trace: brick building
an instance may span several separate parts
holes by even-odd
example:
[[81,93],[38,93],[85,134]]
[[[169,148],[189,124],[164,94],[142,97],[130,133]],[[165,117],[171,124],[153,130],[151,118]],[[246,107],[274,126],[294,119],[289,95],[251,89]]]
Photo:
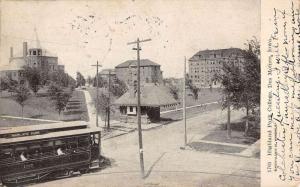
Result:
[[10,48],[10,54],[9,63],[4,66],[4,68],[1,68],[0,73],[0,77],[6,77],[10,78],[19,82],[21,78],[21,75],[22,67],[25,66],[33,67],[38,68],[42,70],[48,70],[49,72],[54,71],[64,71],[64,65],[62,65],[58,64],[58,58],[59,57],[46,55],[42,48],[29,48],[28,50],[28,46],[27,42],[23,42],[22,56],[14,56],[13,47]]
[[111,79],[111,80],[115,80],[116,78],[116,74],[115,69],[103,69],[99,72],[99,76],[105,80],[109,81],[108,80],[109,75]]
[[[163,81],[162,75],[162,71],[160,69],[160,65],[150,60],[146,59],[141,59],[140,62],[140,72],[141,84],[148,83],[157,83],[161,84]],[[137,80],[137,61],[135,60],[129,60],[120,64],[115,67],[115,71],[117,78],[125,82],[128,86],[132,86],[134,81]]]
[[58,62],[58,58],[59,57],[46,55],[44,51],[40,48],[29,48],[28,50],[28,46],[27,42],[23,42],[23,55],[20,57],[15,57],[13,53],[13,49],[11,46],[11,49],[9,63],[14,65],[17,66],[21,67],[25,65],[30,67],[34,67],[42,69],[42,70],[57,71],[59,70],[64,71],[64,65],[59,65]]
[[192,81],[197,87],[220,87],[219,83],[213,80],[214,76],[218,73],[222,73],[222,68],[224,63],[232,62],[241,67],[245,59],[243,56],[243,50],[238,48],[228,48],[228,49],[206,50],[197,52],[196,54],[191,57],[188,61],[188,65],[189,77]]

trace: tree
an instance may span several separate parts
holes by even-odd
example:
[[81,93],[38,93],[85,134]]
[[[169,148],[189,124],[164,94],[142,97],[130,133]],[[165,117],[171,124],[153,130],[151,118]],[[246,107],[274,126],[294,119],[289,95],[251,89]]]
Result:
[[75,86],[76,85],[76,81],[66,73],[62,71],[56,71],[49,73],[49,81],[54,82],[58,85],[62,86],[63,87]]
[[25,103],[25,101],[29,98],[30,94],[30,92],[28,88],[27,88],[23,85],[18,85],[18,86],[14,88],[16,89],[13,91],[17,94],[14,95],[14,99],[21,107],[22,119],[23,117],[23,111]]
[[[105,118],[105,122],[106,122],[106,118],[108,110],[109,103],[109,99],[108,96],[104,95],[106,94],[101,93],[98,97],[99,97],[98,100],[99,101],[98,104],[99,113],[100,113],[102,118]],[[96,101],[95,102],[96,104]]]
[[164,85],[168,88],[169,92],[173,97],[176,100],[180,99],[179,98],[179,91],[180,93],[179,85],[174,78],[167,78],[163,79],[163,81]]
[[179,88],[176,86],[172,84],[170,85],[168,85],[169,90],[175,100],[178,100],[179,98]]
[[18,82],[10,78],[6,77],[2,77],[0,80],[0,88],[1,90],[5,90],[8,89],[10,91],[14,91],[14,88],[17,86]]
[[244,90],[242,94],[241,95],[240,102],[240,106],[238,107],[242,107],[246,109],[246,114],[245,133],[246,137],[248,135],[249,125],[249,110],[253,110],[259,106],[260,102],[260,89],[261,85],[260,78],[260,58],[259,60],[260,52],[260,46],[258,41],[254,38],[248,42],[249,49],[244,51],[245,62],[243,67],[244,83]]
[[64,110],[68,102],[71,97],[72,93],[71,91],[69,92],[64,91],[62,87],[54,83],[52,83],[49,87],[48,92],[50,96],[51,100],[55,101],[54,102],[55,108],[58,112],[58,113],[60,117],[61,111],[63,111]]
[[110,82],[112,82],[111,86],[109,90],[115,97],[119,97],[123,95],[128,89],[127,85],[121,80],[117,78],[116,78],[112,81]]
[[90,86],[91,85],[93,84],[93,80],[91,76],[89,74],[87,78],[87,82]]
[[194,99],[197,100],[198,100],[198,94],[200,89],[194,85],[192,81],[189,77],[187,73],[186,77],[187,75],[186,80],[186,84],[187,88],[188,88],[192,91]]
[[42,82],[44,82],[43,78],[45,78],[48,76],[42,76],[42,71],[37,68],[33,68],[28,66],[24,66],[23,69],[25,79],[28,81],[29,86],[34,93],[36,94],[38,91]]
[[246,108],[245,136],[247,136],[249,128],[249,110],[253,109],[259,106],[260,100],[260,61],[259,57],[260,53],[259,49],[260,49],[259,43],[256,39],[248,41],[248,45],[249,49],[243,51],[243,56],[245,60],[241,67],[240,67],[232,62],[224,63],[223,66],[223,73],[216,75],[215,79],[221,83],[223,87],[223,98],[222,103],[223,109],[228,107],[228,119],[227,126],[228,134],[230,137],[230,109],[231,105],[234,109]]
[[242,94],[244,89],[244,84],[243,86],[244,81],[241,79],[243,78],[241,73],[242,73],[240,69],[237,65],[232,62],[228,62],[223,64],[223,73],[221,74],[216,74],[215,79],[221,83],[223,87],[223,91],[222,89],[223,94],[222,103],[222,107],[223,109],[227,108],[228,110],[227,131],[228,138],[231,138],[230,115],[230,107],[233,106],[238,106],[236,105],[240,99],[240,94]]
[[[99,88],[106,87],[108,84],[108,82],[100,76],[98,76],[98,86]],[[96,87],[97,85],[97,77],[94,77],[93,82],[93,87]]]
[[79,72],[77,72],[76,80],[77,84],[77,88],[79,86],[85,86],[86,81],[85,80],[84,76]]

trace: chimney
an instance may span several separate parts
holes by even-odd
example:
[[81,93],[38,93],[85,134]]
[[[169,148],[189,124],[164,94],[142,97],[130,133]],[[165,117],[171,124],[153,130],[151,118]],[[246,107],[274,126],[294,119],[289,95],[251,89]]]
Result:
[[23,42],[23,57],[26,57],[27,55],[28,47],[27,46],[27,42]]
[[10,58],[13,58],[13,47],[10,47]]

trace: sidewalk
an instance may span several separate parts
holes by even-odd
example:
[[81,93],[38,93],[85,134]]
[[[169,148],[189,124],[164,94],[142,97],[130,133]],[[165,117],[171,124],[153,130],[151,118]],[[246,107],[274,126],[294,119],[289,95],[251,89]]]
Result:
[[[85,96],[87,107],[87,112],[89,117],[90,127],[96,127],[96,109],[93,101],[90,94],[87,90],[82,90]],[[104,121],[102,121],[100,116],[98,114],[98,122],[100,127],[104,127]]]
[[245,150],[238,154],[238,155],[248,157],[252,157],[254,155],[258,154],[260,151],[260,138],[259,140],[254,143],[255,144],[250,145],[248,149]]

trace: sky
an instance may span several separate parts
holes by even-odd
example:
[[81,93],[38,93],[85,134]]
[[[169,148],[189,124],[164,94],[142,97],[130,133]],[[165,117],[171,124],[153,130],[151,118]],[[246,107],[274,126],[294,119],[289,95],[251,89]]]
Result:
[[184,57],[189,58],[200,50],[228,48],[232,47],[245,48],[245,42],[254,36],[260,39],[260,0],[254,0],[151,0],[140,1],[136,0],[106,0],[98,1],[94,0],[80,1],[63,0],[59,1],[22,1],[12,0],[8,1],[2,0],[1,4],[0,51],[0,67],[8,63],[10,47],[14,47],[14,56],[22,56],[22,42],[27,41],[29,47],[41,47],[46,51],[46,55],[58,56],[59,63],[65,65],[66,72],[75,77],[77,71],[81,72],[84,76],[95,75],[96,69],[92,65],[99,61],[103,68],[113,68],[117,65],[127,60],[136,59],[136,51],[132,49],[134,45],[127,45],[128,42],[134,41],[138,38],[143,39],[151,38],[150,42],[141,43],[141,59],[149,59],[161,65],[164,77],[181,77],[183,73],[183,67]]

